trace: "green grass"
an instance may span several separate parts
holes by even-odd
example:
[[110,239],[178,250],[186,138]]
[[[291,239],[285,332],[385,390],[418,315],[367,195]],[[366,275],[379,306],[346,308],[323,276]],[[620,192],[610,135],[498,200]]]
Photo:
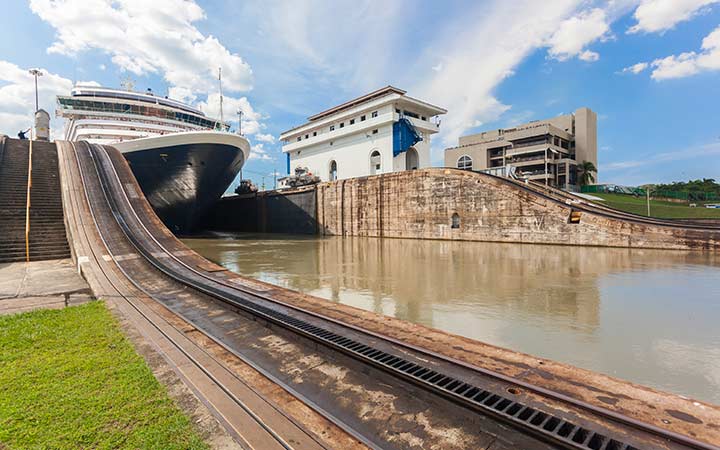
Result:
[[[712,209],[706,208],[698,202],[697,207],[690,207],[684,203],[677,203],[651,199],[650,204],[650,215],[654,217],[672,219],[678,219],[682,218],[695,219],[715,218],[720,219],[720,209]],[[605,199],[605,202],[598,202],[614,208],[628,212],[647,216],[647,210],[646,199],[643,197],[635,197],[631,195],[622,194],[592,193],[588,195],[596,196]]]
[[117,323],[101,301],[59,310],[47,310],[0,317],[0,449],[204,449],[208,448],[192,427],[189,420],[168,396],[165,389],[155,378],[149,368],[123,335]]

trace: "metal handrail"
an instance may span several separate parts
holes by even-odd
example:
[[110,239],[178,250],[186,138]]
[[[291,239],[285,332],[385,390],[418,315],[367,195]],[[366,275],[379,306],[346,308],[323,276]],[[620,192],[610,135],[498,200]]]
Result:
[[28,174],[27,188],[26,209],[25,243],[26,249],[26,262],[30,261],[29,243],[30,221],[31,192],[32,182],[32,159],[33,141],[34,137],[32,128],[30,133],[29,151]]

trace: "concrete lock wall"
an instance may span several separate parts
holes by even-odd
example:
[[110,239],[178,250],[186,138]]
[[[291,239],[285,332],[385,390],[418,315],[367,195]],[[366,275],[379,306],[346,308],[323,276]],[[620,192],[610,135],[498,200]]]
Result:
[[[317,220],[320,233],[328,235],[341,235],[530,243],[673,249],[720,248],[720,230],[716,233],[635,223],[583,213],[579,224],[569,223],[571,207],[542,197],[492,177],[475,173],[450,169],[425,169],[321,184],[317,188]],[[453,228],[453,215],[456,219],[457,228]]]
[[220,200],[209,212],[202,225],[203,228],[221,231],[314,234],[318,232],[317,224],[315,219],[316,207],[316,197],[314,187],[284,191],[270,191],[227,197]]
[[431,168],[336,181],[292,190],[270,191],[222,199],[211,211],[205,223],[206,228],[215,230],[431,239],[645,248],[672,249],[701,249],[720,250],[720,231],[697,230],[634,222],[582,212],[579,223],[570,223],[571,206],[544,197],[505,180],[477,173],[452,169]]

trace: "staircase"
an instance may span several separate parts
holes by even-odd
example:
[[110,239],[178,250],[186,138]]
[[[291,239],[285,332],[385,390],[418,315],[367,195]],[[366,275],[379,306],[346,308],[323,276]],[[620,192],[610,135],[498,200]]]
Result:
[[[30,219],[29,252],[31,261],[70,258],[70,253],[65,228],[59,177],[57,149],[54,143],[33,141],[33,162]],[[0,263],[25,261],[25,235],[29,140],[7,139],[0,138]]]

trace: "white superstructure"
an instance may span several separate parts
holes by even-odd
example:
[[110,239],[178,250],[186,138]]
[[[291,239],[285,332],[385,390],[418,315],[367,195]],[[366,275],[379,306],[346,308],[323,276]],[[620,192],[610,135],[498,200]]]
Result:
[[218,200],[235,178],[250,155],[250,145],[246,138],[238,134],[228,132],[229,125],[208,117],[198,109],[180,102],[148,93],[142,93],[98,87],[78,87],[74,88],[69,96],[58,96],[57,115],[66,119],[64,140],[112,146],[125,157],[146,197],[160,218],[171,230],[183,233],[193,229],[213,203]]
[[180,132],[218,130],[228,131],[229,126],[207,116],[198,109],[174,100],[157,96],[151,93],[141,93],[123,90],[90,86],[75,86],[69,96],[58,96],[57,115],[66,119],[64,139],[72,141],[84,140],[91,143],[104,144],[114,144],[134,139],[160,136]]
[[[422,168],[431,166],[430,145],[430,136],[439,131],[438,115],[445,114],[446,110],[406,95],[406,91],[390,86],[383,88],[309,117],[307,123],[282,133],[280,137],[283,143],[282,151],[286,154],[288,173],[293,173],[297,167],[307,167],[311,173],[320,177],[322,181],[328,181]],[[420,137],[419,141],[407,146],[407,132]],[[398,145],[404,140],[405,144]]]

